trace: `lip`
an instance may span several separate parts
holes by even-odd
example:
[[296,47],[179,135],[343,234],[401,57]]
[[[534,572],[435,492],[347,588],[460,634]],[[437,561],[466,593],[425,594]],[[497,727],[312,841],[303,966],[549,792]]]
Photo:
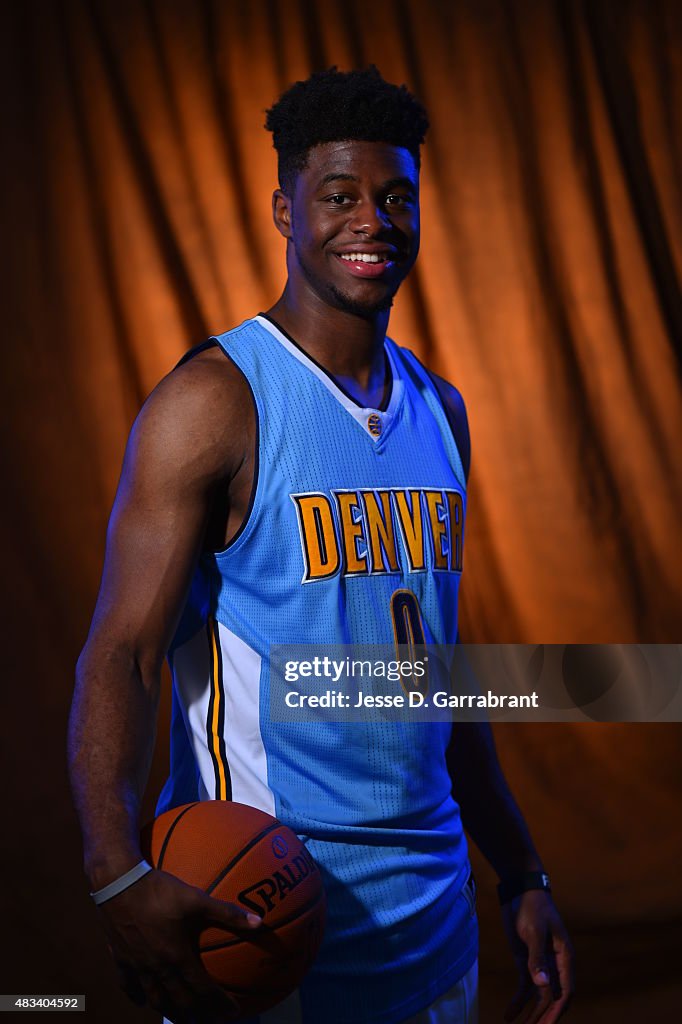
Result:
[[378,255],[387,255],[387,250],[373,250],[370,248],[363,249],[354,249],[344,250],[343,254],[338,252],[334,254],[347,271],[354,276],[367,279],[380,277],[395,266],[395,259],[386,259],[382,262],[376,263],[368,263],[360,261],[343,260],[341,256],[354,252],[360,252],[375,253]]

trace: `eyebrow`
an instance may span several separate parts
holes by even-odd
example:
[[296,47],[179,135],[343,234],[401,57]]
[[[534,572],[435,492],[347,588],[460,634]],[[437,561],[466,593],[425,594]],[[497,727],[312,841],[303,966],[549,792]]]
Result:
[[[416,194],[416,185],[410,178],[403,176],[399,176],[382,183],[381,188],[384,192],[394,188],[403,187]],[[337,181],[343,181],[360,182],[361,179],[354,175],[347,173],[333,172],[323,177],[319,183],[318,188],[322,188],[331,183]]]

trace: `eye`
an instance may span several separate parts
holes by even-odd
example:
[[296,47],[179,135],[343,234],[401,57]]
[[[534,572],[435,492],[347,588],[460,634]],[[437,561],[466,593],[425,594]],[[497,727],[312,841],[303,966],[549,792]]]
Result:
[[327,201],[334,205],[340,206],[345,205],[352,201],[350,196],[343,194],[334,194],[327,197]]
[[395,206],[405,206],[410,204],[409,198],[398,194],[390,194],[386,196],[385,201],[386,205]]

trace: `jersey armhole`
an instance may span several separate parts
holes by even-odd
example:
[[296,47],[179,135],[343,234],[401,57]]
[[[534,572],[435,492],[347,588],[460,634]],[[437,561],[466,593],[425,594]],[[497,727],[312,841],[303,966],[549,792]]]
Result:
[[247,385],[251,398],[255,419],[255,445],[253,478],[247,507],[242,522],[235,533],[226,544],[204,553],[209,557],[217,559],[230,555],[235,548],[240,545],[245,536],[249,532],[256,515],[255,508],[259,502],[262,488],[261,471],[261,423],[263,415],[256,393],[248,376],[240,363],[217,338],[212,338],[202,347],[208,347],[212,344],[216,345],[239,372]]
[[457,449],[466,483],[468,479],[470,467],[470,451],[466,465],[463,456],[463,447],[458,438],[458,425],[449,404],[440,379],[431,371],[426,366],[424,368],[436,392],[452,434],[453,440]]
[[469,465],[465,467],[460,444],[458,438],[458,429],[452,412],[441,389],[438,377],[422,363],[420,359],[410,350],[401,346],[396,346],[400,351],[401,355],[410,363],[414,371],[434,395],[445,418],[459,462],[463,478],[462,483],[466,489],[468,480]]
[[218,345],[217,339],[211,337],[189,349],[174,366],[173,369],[177,369],[193,358],[201,352]]
[[226,544],[216,548],[207,548],[202,551],[202,557],[210,558],[227,554],[242,536],[251,520],[259,484],[260,472],[260,412],[253,388],[243,369],[219,341],[217,337],[212,336],[191,348],[182,356],[173,369],[177,369],[202,352],[214,347],[220,349],[225,357],[234,365],[243,378],[249,390],[254,410],[256,430],[254,468],[254,473],[248,505],[243,519],[238,529]]

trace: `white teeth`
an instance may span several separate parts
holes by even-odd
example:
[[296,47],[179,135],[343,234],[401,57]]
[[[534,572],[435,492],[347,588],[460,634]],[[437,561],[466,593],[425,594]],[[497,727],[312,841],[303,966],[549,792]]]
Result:
[[382,262],[385,260],[377,254],[361,253],[348,253],[346,254],[341,254],[341,258],[348,261],[354,261],[352,262],[361,261],[367,263],[375,263]]

